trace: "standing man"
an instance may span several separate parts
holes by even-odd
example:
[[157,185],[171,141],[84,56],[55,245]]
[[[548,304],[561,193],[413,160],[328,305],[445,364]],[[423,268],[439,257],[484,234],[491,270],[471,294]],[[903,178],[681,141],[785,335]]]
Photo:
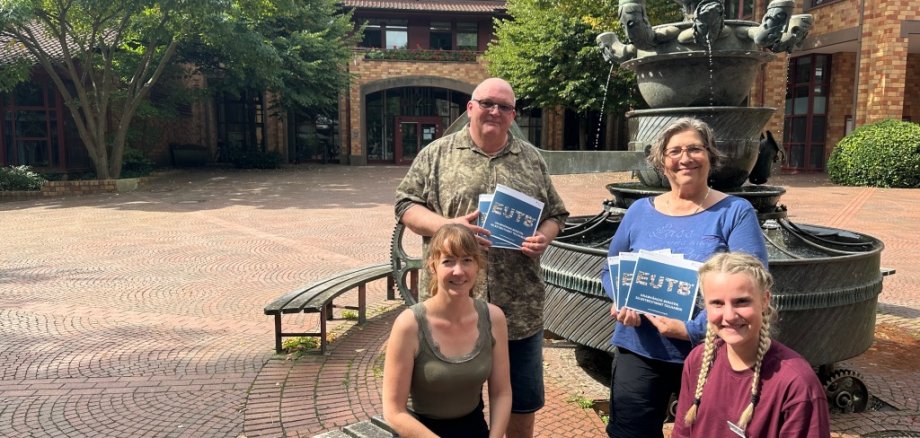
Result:
[[[568,212],[553,186],[544,161],[536,148],[525,141],[511,136],[508,131],[515,117],[515,95],[510,85],[502,79],[490,78],[477,85],[466,109],[471,123],[460,131],[431,143],[420,152],[397,190],[395,208],[397,219],[414,232],[422,236],[426,254],[428,239],[446,223],[461,223],[477,233],[487,233],[477,225],[478,195],[493,193],[497,184],[503,184],[542,201],[545,205],[536,234],[526,239],[521,250],[490,249],[488,240],[480,238],[480,244],[487,249],[488,263],[483,288],[477,288],[485,300],[500,307],[507,317],[512,395],[512,414],[506,436],[513,438],[533,436],[535,412],[544,406],[542,358],[544,286],[538,259],[562,229]],[[420,288],[420,298],[427,298],[427,287]],[[423,271],[422,285],[428,282]]]

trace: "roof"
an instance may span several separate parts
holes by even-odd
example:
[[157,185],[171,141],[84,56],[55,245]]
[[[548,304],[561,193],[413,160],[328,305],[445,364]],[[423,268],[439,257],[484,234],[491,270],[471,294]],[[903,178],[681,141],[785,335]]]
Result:
[[342,0],[341,4],[345,7],[359,9],[414,11],[454,12],[477,13],[489,13],[504,12],[506,8],[506,1],[474,0],[458,1],[436,0],[398,0],[394,1],[378,0]]
[[[20,58],[35,60],[34,56],[26,49],[24,45],[8,33],[0,33],[0,65],[9,63]],[[59,40],[48,34],[44,31],[43,27],[34,23],[29,26],[34,34],[39,45],[52,59],[60,59],[63,55],[63,51]]]

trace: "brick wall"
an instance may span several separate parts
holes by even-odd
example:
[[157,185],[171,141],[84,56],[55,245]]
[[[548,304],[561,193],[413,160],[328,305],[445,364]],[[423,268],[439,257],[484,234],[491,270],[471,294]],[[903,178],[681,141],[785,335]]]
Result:
[[920,3],[913,0],[879,0],[866,3],[862,35],[861,58],[859,68],[860,80],[858,92],[858,112],[856,120],[857,126],[890,118],[900,119],[903,115],[905,90],[907,74],[907,58],[908,40],[900,37],[902,20],[920,17]]
[[49,181],[44,184],[39,191],[0,191],[0,202],[32,199],[46,197],[75,196],[103,193],[117,193],[116,180],[82,180],[80,181]]
[[340,116],[344,111],[348,118],[340,118],[343,134],[342,155],[348,155],[352,164],[362,164],[367,161],[363,135],[364,129],[362,125],[361,112],[363,112],[363,86],[382,80],[392,80],[393,86],[438,86],[439,82],[464,85],[465,90],[457,90],[470,93],[478,83],[489,77],[484,62],[480,56],[476,62],[441,62],[386,60],[365,60],[362,53],[356,53],[348,69],[357,77],[352,81],[348,94],[348,99],[344,109],[340,108]]
[[905,88],[904,97],[905,102],[903,116],[908,117],[913,123],[920,123],[920,79],[920,54],[909,54],[907,64],[907,77],[912,79],[907,81]]
[[[813,35],[819,35],[834,31],[858,26],[859,20],[860,0],[846,0],[827,4],[803,12],[814,15],[814,26],[809,34]],[[803,13],[800,4],[796,9],[796,13]],[[887,0],[868,0],[867,3],[881,1]]]
[[829,95],[827,118],[827,128],[825,146],[825,156],[829,155],[835,145],[845,134],[847,116],[853,116],[853,108],[854,86],[856,66],[856,53],[834,53],[831,58],[831,79]]

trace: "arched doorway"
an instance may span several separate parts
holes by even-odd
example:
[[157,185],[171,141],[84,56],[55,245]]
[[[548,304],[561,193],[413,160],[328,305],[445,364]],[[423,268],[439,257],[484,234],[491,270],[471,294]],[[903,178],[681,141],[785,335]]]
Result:
[[463,113],[471,96],[466,93],[441,87],[395,87],[367,94],[365,101],[365,123],[367,159],[368,163],[388,163],[407,164],[411,162],[419,151],[432,141],[440,137],[447,126]]

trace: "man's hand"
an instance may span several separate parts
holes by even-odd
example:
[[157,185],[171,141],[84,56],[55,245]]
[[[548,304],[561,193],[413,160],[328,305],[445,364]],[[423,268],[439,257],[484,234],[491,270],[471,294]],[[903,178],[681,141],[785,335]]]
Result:
[[522,245],[522,253],[534,259],[539,258],[546,250],[550,242],[544,234],[539,231],[537,231],[535,235],[526,237]]
[[464,225],[472,231],[476,237],[476,239],[482,249],[487,251],[491,247],[492,243],[483,236],[487,236],[491,234],[489,231],[477,225],[480,212],[478,209],[464,216],[460,216],[446,221],[449,223],[458,223]]

